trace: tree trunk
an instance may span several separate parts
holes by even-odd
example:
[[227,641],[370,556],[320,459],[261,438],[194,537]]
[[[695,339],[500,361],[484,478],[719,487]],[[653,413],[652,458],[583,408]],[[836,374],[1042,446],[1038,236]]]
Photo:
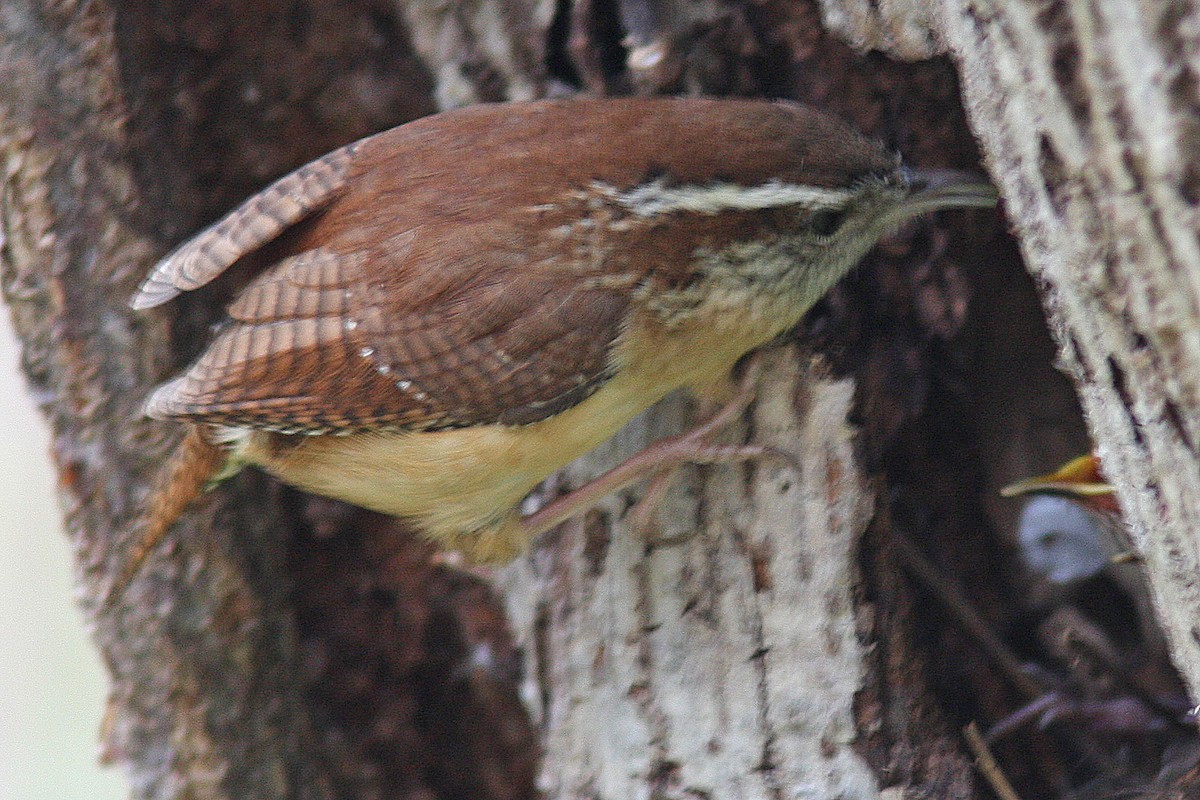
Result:
[[225,304],[228,288],[201,293],[159,313],[133,313],[126,301],[165,248],[273,178],[338,145],[431,111],[427,73],[407,50],[404,27],[387,2],[47,2],[12,0],[0,13],[0,150],[4,157],[3,288],[25,346],[23,366],[53,429],[53,448],[86,611],[113,681],[103,740],[106,759],[126,763],[136,796],[209,798],[500,797],[528,796],[534,752],[512,690],[458,667],[471,654],[464,636],[491,648],[503,674],[506,641],[495,601],[478,582],[431,565],[429,549],[386,520],[302,499],[248,473],[208,496],[180,523],[116,606],[102,601],[140,534],[131,529],[155,474],[180,432],[140,417],[146,393],[196,355]]
[[[845,422],[854,399],[851,381],[801,373],[794,348],[770,353],[756,409],[749,422],[757,441],[797,454],[800,472],[783,462],[723,468],[679,486],[660,514],[665,528],[655,536],[693,536],[681,546],[655,546],[621,524],[624,502],[614,497],[599,511],[571,522],[549,544],[505,570],[501,580],[511,620],[526,655],[534,718],[545,734],[544,788],[549,797],[770,797],[803,792],[815,797],[874,798],[876,778],[855,750],[854,696],[863,683],[862,648],[856,636],[853,548],[871,513],[872,496],[854,459],[854,429]],[[665,422],[678,419],[681,404],[669,404],[617,442],[635,449],[664,434]],[[606,458],[599,453],[565,471],[567,482],[585,481]]]
[[[55,430],[54,449],[86,607],[95,622],[95,636],[114,678],[107,744],[111,757],[135,760],[134,787],[163,796],[186,791],[193,797],[331,797],[330,786],[316,757],[315,734],[290,674],[296,656],[281,587],[262,584],[252,591],[242,569],[231,569],[226,538],[209,537],[212,557],[172,559],[173,592],[140,583],[134,604],[98,615],[98,600],[129,542],[126,524],[135,515],[152,462],[166,450],[168,431],[137,421],[141,391],[170,368],[166,319],[135,316],[123,301],[160,248],[144,227],[146,195],[130,162],[129,108],[118,68],[118,39],[111,10],[102,3],[8,4],[2,14],[4,48],[0,65],[0,150],[4,155],[4,289],[25,344],[24,363],[35,391]],[[266,526],[244,520],[244,549],[270,564]],[[197,518],[212,517],[211,503]],[[202,528],[192,520],[188,533]]]
[[[766,380],[741,435],[794,453],[801,469],[775,462],[685,471],[658,514],[659,535],[691,537],[670,547],[625,530],[629,496],[612,498],[494,575],[499,598],[477,578],[444,567],[397,522],[283,489],[254,473],[223,486],[185,518],[117,608],[98,601],[131,552],[130,524],[176,431],[138,418],[147,390],[195,356],[235,285],[214,286],[151,313],[132,313],[124,301],[164,249],[275,176],[337,145],[440,107],[565,92],[779,95],[826,106],[923,166],[977,166],[953,68],[945,58],[913,64],[857,53],[837,38],[911,60],[951,52],[962,66],[966,104],[1017,230],[1101,452],[1142,549],[1177,658],[1194,692],[1200,679],[1196,545],[1200,504],[1200,285],[1196,237],[1196,183],[1195,4],[1047,2],[1035,16],[1023,2],[703,2],[291,0],[61,3],[9,0],[0,14],[0,149],[5,159],[3,286],[25,345],[25,367],[55,431],[54,451],[87,610],[114,680],[105,752],[128,765],[139,797],[524,798],[573,798],[875,798],[885,789],[932,797],[972,797],[973,776],[956,728],[967,719],[1000,719],[1018,703],[1016,689],[903,575],[910,539],[970,594],[985,621],[1013,627],[1020,592],[996,529],[1011,525],[1012,511],[988,499],[991,487],[1087,448],[1073,397],[1055,371],[1033,288],[995,217],[977,212],[918,222],[888,241],[767,358]],[[632,449],[687,424],[694,411],[677,397],[636,421],[611,444],[567,469],[558,483],[577,484]],[[1031,795],[1048,796],[1054,762],[1039,739],[1008,766]]]
[[1112,3],[1065,0],[1034,9],[1019,0],[947,0],[935,11],[922,2],[860,3],[825,0],[823,10],[834,28],[853,42],[903,55],[951,50],[961,64],[965,103],[1016,230],[1029,268],[1041,283],[1047,316],[1059,347],[1060,364],[1076,383],[1106,475],[1116,484],[1121,506],[1145,565],[1179,667],[1195,697],[1200,695],[1200,430],[1200,140],[1196,135],[1200,105],[1200,6],[1189,0],[1164,3]]
[[1197,119],[1200,114],[1200,7],[1194,2],[1146,3],[1095,3],[1071,0],[1032,14],[1022,2],[946,4],[945,37],[962,57],[965,98],[1032,272],[1043,283],[1043,297],[1063,367],[1076,383],[1105,472],[1117,487],[1120,503],[1149,577],[1175,660],[1194,697],[1200,697],[1200,407],[1200,139]]

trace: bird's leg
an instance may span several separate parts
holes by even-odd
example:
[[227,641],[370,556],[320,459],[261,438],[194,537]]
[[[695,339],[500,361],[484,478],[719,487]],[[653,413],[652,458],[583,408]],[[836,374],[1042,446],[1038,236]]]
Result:
[[[744,445],[724,449],[724,454],[713,452],[722,449],[708,444],[709,439],[737,420],[757,394],[758,382],[761,372],[761,355],[755,352],[746,362],[744,374],[736,383],[735,393],[708,421],[676,438],[693,441],[700,450],[708,449],[716,458],[711,459],[697,458],[689,459],[687,463],[725,463],[767,457],[783,459],[797,474],[801,469],[799,462],[791,453],[773,447]],[[676,476],[678,465],[671,465],[658,471],[628,516],[628,526],[631,531],[643,537],[651,548],[680,546],[690,541],[697,534],[695,529],[680,534],[669,536],[654,535],[654,516]]]
[[684,433],[654,443],[607,472],[523,518],[520,523],[523,531],[530,539],[595,506],[604,498],[649,475],[657,473],[646,494],[634,509],[631,519],[635,529],[643,530],[648,527],[648,521],[669,487],[676,468],[684,464],[711,464],[737,462],[768,456],[781,458],[798,468],[793,456],[776,448],[758,445],[713,445],[710,440],[737,420],[755,397],[760,370],[759,357],[749,359],[734,396],[715,414],[702,424]]
[[676,468],[668,468],[659,471],[651,480],[640,498],[629,513],[627,525],[632,533],[645,539],[651,547],[664,546],[672,546],[687,543],[694,535],[694,530],[675,536],[669,537],[658,535],[652,535],[655,527],[654,518],[674,481],[676,476]]

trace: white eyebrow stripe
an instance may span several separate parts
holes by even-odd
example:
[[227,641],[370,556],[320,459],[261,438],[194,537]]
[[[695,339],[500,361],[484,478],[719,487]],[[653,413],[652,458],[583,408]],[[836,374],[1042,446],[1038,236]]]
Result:
[[667,186],[662,178],[623,192],[610,185],[598,182],[592,183],[592,188],[637,215],[645,217],[677,211],[711,214],[732,210],[750,210],[795,205],[811,210],[842,209],[855,195],[854,190],[783,183],[776,180],[753,186],[743,186],[726,182],[702,185]]

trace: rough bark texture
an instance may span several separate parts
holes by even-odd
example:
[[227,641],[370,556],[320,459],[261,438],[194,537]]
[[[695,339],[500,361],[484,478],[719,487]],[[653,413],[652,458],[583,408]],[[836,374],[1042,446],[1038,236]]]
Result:
[[[956,729],[968,719],[998,720],[1018,705],[1011,685],[905,577],[898,537],[910,539],[959,584],[999,633],[1029,649],[1009,552],[995,533],[1011,527],[1013,509],[989,499],[1000,482],[1046,468],[1086,447],[1073,396],[1051,365],[1051,348],[1015,247],[990,214],[956,215],[915,224],[883,244],[769,360],[768,378],[743,434],[797,454],[802,470],[766,463],[685,473],[658,517],[666,534],[693,533],[682,546],[651,546],[624,528],[629,495],[613,499],[495,576],[502,599],[476,577],[445,568],[396,522],[286,490],[253,473],[219,489],[180,525],[119,608],[97,603],[128,554],[132,519],[174,432],[137,418],[145,392],[196,354],[237,280],[196,293],[157,312],[133,315],[124,302],[156,255],[274,176],[343,142],[442,106],[570,92],[775,95],[811,102],[844,116],[921,166],[975,167],[978,159],[948,59],[906,65],[844,44],[914,59],[950,52],[964,64],[967,103],[1020,232],[1109,471],[1140,537],[1181,664],[1197,679],[1196,587],[1198,388],[1195,85],[1195,5],[1058,2],[1030,10],[1021,2],[681,2],[676,0],[475,2],[222,0],[51,2],[13,0],[0,9],[0,150],[5,160],[3,286],[26,345],[26,371],[55,428],[55,450],[87,608],[115,680],[106,752],[129,764],[137,794],[148,797],[518,798],[535,796],[535,775],[546,797],[742,798],[915,796],[965,798],[976,790]],[[634,445],[683,426],[693,412],[676,399],[631,426],[612,447],[571,467],[560,482],[574,485]],[[1050,741],[1009,745],[1008,770],[1030,798],[1067,784]]]
[[[93,615],[126,536],[121,526],[135,515],[145,474],[166,445],[162,431],[136,423],[139,395],[130,388],[150,383],[166,367],[168,334],[163,319],[135,319],[121,301],[158,246],[139,229],[136,209],[143,197],[129,163],[125,124],[128,111],[120,84],[112,13],[101,4],[62,3],[47,7],[6,3],[0,134],[5,161],[5,291],[26,342],[25,365],[56,430],[55,451],[86,600]],[[188,585],[169,597],[148,582],[138,585],[137,603],[96,619],[96,636],[115,679],[107,745],[114,756],[137,758],[146,769],[134,777],[138,788],[185,786],[194,797],[330,796],[330,787],[314,757],[313,732],[288,673],[294,666],[293,638],[278,588],[254,586],[230,555],[198,559],[195,554],[172,562],[174,578]],[[245,521],[244,551],[265,555],[265,526]]]
[[[661,515],[670,532],[691,531],[695,538],[674,550],[649,549],[625,529],[618,500],[504,573],[502,580],[514,634],[526,652],[526,699],[542,732],[546,752],[541,782],[549,797],[753,798],[795,795],[874,797],[882,786],[906,787],[933,797],[969,796],[971,770],[929,688],[938,671],[913,644],[920,617],[888,543],[888,525],[874,529],[868,576],[848,567],[860,531],[820,487],[838,486],[838,502],[855,509],[876,505],[875,484],[829,453],[852,433],[838,420],[851,406],[823,402],[845,385],[827,377],[807,386],[785,357],[766,396],[803,398],[796,404],[771,402],[756,410],[754,433],[803,430],[810,436],[777,440],[806,461],[799,494],[781,493],[778,469],[729,470],[682,495]],[[733,8],[717,4],[619,3],[617,20],[604,15],[612,6],[579,3],[565,22],[575,78],[591,91],[691,91],[714,94],[770,92],[824,105],[902,149],[914,164],[969,167],[974,150],[957,106],[954,77],[945,62],[911,68],[855,54],[820,31],[816,5],[779,3]],[[944,351],[969,350],[972,337],[962,337],[968,290],[963,268],[995,231],[985,217],[973,219],[983,232],[916,225],[815,314],[809,328],[832,353],[837,372],[859,379],[859,461],[875,476],[894,471],[910,476],[894,496],[902,514],[941,520],[929,542],[949,541],[947,560],[983,574],[999,558],[979,540],[982,511],[962,506],[978,490],[968,445],[938,453],[937,439],[968,436],[969,418],[938,426],[929,421],[961,411]],[[940,670],[962,692],[964,708],[976,709],[991,673],[969,654]],[[626,432],[634,443],[681,423],[679,410],[667,408]],[[847,602],[856,609],[858,634],[873,645],[859,670],[846,666],[863,652],[845,642]],[[612,453],[584,459],[565,480],[573,483],[612,462]],[[1011,278],[1019,268],[1012,251],[1000,246],[996,266]],[[1001,601],[1005,589],[980,580],[982,603]],[[855,709],[855,751],[846,747],[845,709]],[[620,25],[626,50],[612,51],[612,25]],[[819,413],[814,428],[796,421],[800,409]],[[825,471],[831,461],[844,471],[839,477]],[[820,578],[804,566],[827,565]]]
[[[799,793],[819,797],[876,797],[876,777],[855,750],[854,696],[862,684],[862,650],[855,633],[853,544],[870,515],[872,498],[855,463],[854,429],[845,422],[854,397],[850,381],[800,375],[795,351],[771,353],[756,412],[749,421],[758,442],[798,454],[799,475],[785,462],[721,468],[706,479],[680,485],[662,510],[663,527],[652,536],[695,535],[686,545],[656,546],[619,523],[626,506],[620,497],[571,524],[537,553],[505,570],[501,581],[511,620],[524,651],[535,720],[545,733],[544,789],[549,797],[773,797]],[[662,421],[679,416],[677,403],[628,431],[610,449],[632,451],[663,434]],[[564,479],[573,483],[589,479],[611,450],[568,468]]]
[[1200,61],[1200,6],[1193,2],[1153,3],[1064,2],[1035,14],[1022,2],[946,9],[946,38],[962,56],[968,106],[1017,229],[1029,267],[1044,284],[1044,299],[1064,367],[1076,382],[1105,471],[1118,488],[1118,496],[1147,569],[1176,661],[1195,698],[1200,696],[1200,400],[1200,174]]
[[904,55],[922,40],[949,50],[960,64],[965,106],[1017,233],[1025,260],[1036,279],[1058,351],[1058,365],[1074,382],[1107,477],[1115,484],[1122,512],[1143,563],[1174,661],[1194,700],[1200,693],[1200,474],[1200,132],[1200,9],[1196,2],[1098,2],[1078,0],[1031,4],[1015,0],[947,0],[937,8],[922,2],[871,3],[822,0],[826,20],[850,40]]
[[[921,26],[928,25],[930,42],[944,42],[961,63],[965,103],[1017,231],[1028,266],[1042,283],[1046,310],[1060,348],[1061,364],[1076,382],[1097,448],[1145,562],[1178,665],[1196,697],[1200,694],[1200,483],[1200,121],[1200,7],[1194,2],[1102,2],[1067,0],[1034,6],[1020,1],[944,2],[935,14],[927,3],[846,3],[824,2],[826,18],[853,41],[905,53]],[[907,31],[894,41],[887,31]]]
[[216,798],[441,797],[528,797],[535,751],[506,670],[511,660],[496,602],[479,581],[434,566],[430,550],[390,521],[282,492],[259,475],[243,475],[196,506],[116,606],[101,602],[139,535],[131,527],[157,469],[179,432],[141,418],[140,405],[151,387],[177,370],[201,348],[232,287],[219,287],[156,313],[134,314],[126,303],[141,277],[167,247],[269,180],[342,143],[432,110],[427,74],[405,47],[405,31],[390,5],[378,2],[6,2],[0,10],[0,151],[4,158],[3,289],[25,347],[24,364],[33,390],[52,424],[68,531],[76,550],[83,602],[113,680],[104,738],[105,757],[127,765],[136,796]]
[[407,22],[416,51],[434,72],[436,105],[443,110],[479,102],[522,101],[546,96],[548,89],[546,33],[550,28],[556,5],[546,0],[515,0],[499,3],[488,0],[467,0],[453,3],[397,2],[396,6]]

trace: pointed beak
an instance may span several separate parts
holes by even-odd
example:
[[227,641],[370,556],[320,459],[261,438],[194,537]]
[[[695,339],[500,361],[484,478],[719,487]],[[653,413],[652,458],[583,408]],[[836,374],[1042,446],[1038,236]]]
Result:
[[1112,497],[1115,492],[1114,487],[1106,481],[1102,474],[1099,459],[1093,454],[1087,454],[1073,459],[1051,473],[1024,479],[1004,487],[999,491],[1002,497],[1014,497],[1026,494],[1043,493],[1058,493],[1081,497]]
[[997,190],[981,175],[952,169],[918,169],[904,168],[911,193],[901,206],[903,214],[909,217],[942,209],[961,208],[992,208],[997,204],[999,197]]

